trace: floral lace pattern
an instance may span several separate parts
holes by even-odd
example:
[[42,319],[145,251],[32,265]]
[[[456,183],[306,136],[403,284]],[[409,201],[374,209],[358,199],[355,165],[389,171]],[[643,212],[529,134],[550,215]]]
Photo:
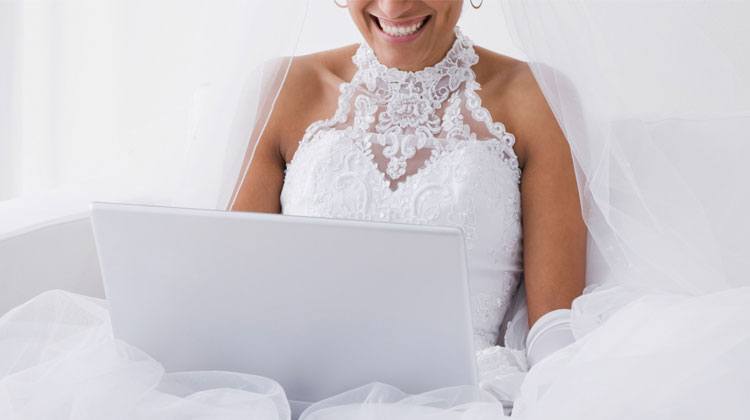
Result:
[[283,214],[452,226],[460,227],[466,239],[476,345],[478,350],[496,345],[500,328],[521,277],[520,168],[512,147],[516,138],[500,122],[494,122],[476,92],[480,88],[471,67],[479,61],[471,41],[457,29],[455,42],[444,58],[435,65],[416,72],[403,71],[381,65],[368,45],[362,44],[352,59],[359,69],[350,82],[341,84],[337,110],[332,118],[310,124],[286,170],[281,199]]

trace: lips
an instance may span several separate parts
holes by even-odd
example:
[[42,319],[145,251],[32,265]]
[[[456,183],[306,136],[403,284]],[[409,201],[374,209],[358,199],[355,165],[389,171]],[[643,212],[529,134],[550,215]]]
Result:
[[371,15],[378,28],[386,35],[391,38],[404,40],[412,38],[421,31],[421,30],[430,18],[430,15],[407,19],[401,19],[396,21],[383,18],[373,15]]

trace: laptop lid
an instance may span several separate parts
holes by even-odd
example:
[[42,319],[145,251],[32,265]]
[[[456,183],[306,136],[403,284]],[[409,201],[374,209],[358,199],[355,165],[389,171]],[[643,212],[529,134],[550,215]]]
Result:
[[92,204],[93,228],[115,335],[147,352],[171,371],[196,370],[229,370],[265,376],[280,382],[290,400],[314,402],[374,381],[389,383],[411,394],[447,386],[476,384],[477,377],[471,325],[464,240],[459,228],[371,222],[242,212],[232,212],[96,202]]

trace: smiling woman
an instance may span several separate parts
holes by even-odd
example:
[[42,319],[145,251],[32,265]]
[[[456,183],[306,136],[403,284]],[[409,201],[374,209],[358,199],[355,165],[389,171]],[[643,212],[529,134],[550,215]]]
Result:
[[[569,321],[571,303],[584,288],[586,238],[570,150],[526,63],[477,46],[456,26],[464,6],[462,1],[361,1],[349,1],[349,12],[365,42],[295,58],[232,209],[243,211],[268,211],[286,214],[457,226],[463,229],[468,247],[476,350],[483,367],[504,363],[508,370],[519,372],[574,340]],[[508,403],[513,390],[499,391]],[[483,370],[489,385],[492,374]]]

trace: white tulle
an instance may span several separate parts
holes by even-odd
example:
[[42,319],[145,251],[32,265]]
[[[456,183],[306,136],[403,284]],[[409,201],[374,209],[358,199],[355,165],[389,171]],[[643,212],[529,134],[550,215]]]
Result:
[[626,283],[641,290],[699,294],[748,284],[750,243],[744,239],[750,234],[750,194],[745,182],[750,176],[745,160],[750,147],[750,58],[742,41],[748,38],[748,29],[739,17],[750,14],[750,3],[742,1],[598,1],[502,0],[508,29],[529,60],[532,71],[572,148],[584,216],[590,237],[587,283]]
[[[590,418],[627,419],[702,419],[707,416],[724,419],[745,419],[750,406],[745,394],[750,387],[750,310],[750,288],[746,287],[698,296],[653,293],[630,302],[575,343],[543,360],[526,374],[511,416],[520,419],[575,419]],[[160,364],[141,351],[113,338],[105,301],[59,291],[48,291],[0,318],[0,418],[7,419],[260,419],[290,419],[289,405],[280,386],[272,380],[251,375],[227,372],[186,372],[165,374]],[[311,405],[303,414],[301,419],[498,419],[509,413],[492,393],[473,387],[444,388],[418,395],[407,395],[389,385],[374,383]],[[574,307],[573,325],[585,324],[590,321]],[[594,299],[609,292],[593,292],[588,299]]]
[[613,315],[600,327],[543,361],[529,372],[521,388],[520,397],[515,401],[514,415],[526,419],[577,419],[586,418],[631,419],[698,419],[708,416],[725,419],[746,418],[750,404],[743,395],[750,384],[750,364],[748,358],[750,347],[750,288],[745,287],[700,296],[657,294],[644,296],[628,304]]
[[50,291],[42,294],[0,318],[0,419],[51,419],[140,419],[239,419],[280,420],[289,419],[290,410],[283,388],[274,380],[252,375],[218,371],[165,373],[162,365],[141,351],[113,337],[106,301],[60,291]]

